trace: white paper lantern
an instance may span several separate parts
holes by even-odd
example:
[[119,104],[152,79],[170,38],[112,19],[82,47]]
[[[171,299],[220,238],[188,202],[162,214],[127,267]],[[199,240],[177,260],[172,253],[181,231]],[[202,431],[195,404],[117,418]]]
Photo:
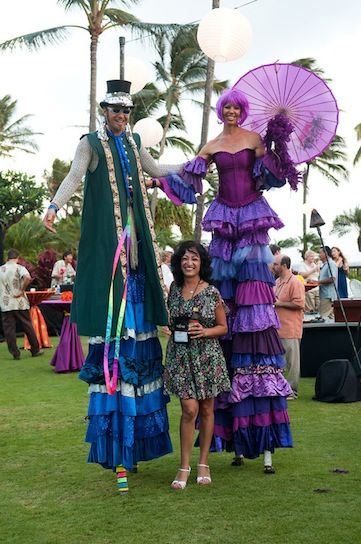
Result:
[[146,84],[152,80],[152,76],[151,71],[149,66],[139,59],[135,57],[126,56],[124,60],[124,79],[131,82],[131,87],[130,92],[132,95],[142,90]]
[[144,147],[151,147],[158,144],[161,140],[163,136],[163,127],[156,119],[148,117],[149,118],[144,118],[137,121],[133,128],[133,132],[139,134],[141,138],[142,143]]
[[200,47],[205,54],[216,62],[225,62],[237,59],[243,55],[249,47],[252,36],[251,26],[247,18],[236,10],[227,8],[215,8],[203,17],[200,22],[198,27],[197,36],[198,42]]

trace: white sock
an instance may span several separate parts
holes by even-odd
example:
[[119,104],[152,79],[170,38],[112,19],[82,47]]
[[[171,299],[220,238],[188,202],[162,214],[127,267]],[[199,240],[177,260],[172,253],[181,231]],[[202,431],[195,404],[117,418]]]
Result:
[[264,466],[272,466],[272,455],[270,451],[269,450],[265,450],[264,453]]

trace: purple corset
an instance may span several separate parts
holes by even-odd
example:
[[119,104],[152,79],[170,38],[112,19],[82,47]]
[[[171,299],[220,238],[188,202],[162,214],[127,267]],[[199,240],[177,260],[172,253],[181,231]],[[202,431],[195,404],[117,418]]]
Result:
[[221,151],[214,153],[213,158],[217,168],[219,176],[219,190],[217,200],[220,202],[233,207],[240,205],[244,206],[254,201],[261,196],[261,192],[255,189],[255,183],[252,174],[253,167],[255,159],[254,150],[248,149],[244,149],[235,153],[231,153],[226,151]]

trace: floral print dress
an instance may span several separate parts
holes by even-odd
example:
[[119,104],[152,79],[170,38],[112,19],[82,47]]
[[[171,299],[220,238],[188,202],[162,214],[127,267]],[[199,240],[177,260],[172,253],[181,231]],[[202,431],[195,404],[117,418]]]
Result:
[[[166,354],[165,383],[167,392],[174,394],[183,399],[194,399],[201,400],[214,397],[223,392],[230,390],[230,383],[223,353],[217,338],[190,339],[189,344],[183,344],[175,343],[172,335],[168,342]],[[209,285],[189,300],[185,300],[182,295],[182,288],[177,286],[173,283],[169,294],[168,303],[170,314],[170,328],[173,329],[175,319],[181,316],[191,317],[193,308],[198,307],[200,315],[200,323],[205,327],[213,327],[216,323],[215,313],[217,305],[223,303],[218,291],[214,286]]]

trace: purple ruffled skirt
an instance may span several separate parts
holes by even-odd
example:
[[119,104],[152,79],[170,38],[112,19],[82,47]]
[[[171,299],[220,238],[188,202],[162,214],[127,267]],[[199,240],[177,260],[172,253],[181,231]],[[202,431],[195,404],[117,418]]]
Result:
[[203,221],[203,230],[212,231],[213,236],[209,251],[212,258],[213,278],[225,301],[228,309],[228,334],[221,341],[232,384],[231,391],[217,397],[215,405],[215,450],[224,449],[249,458],[256,458],[266,450],[273,452],[275,448],[293,446],[287,407],[287,397],[293,392],[283,375],[284,361],[284,351],[277,332],[279,322],[273,306],[275,300],[273,291],[274,279],[269,269],[273,257],[268,247],[269,239],[268,232],[270,228],[280,228],[284,225],[262,196],[247,205],[232,207],[216,199],[209,208]]

